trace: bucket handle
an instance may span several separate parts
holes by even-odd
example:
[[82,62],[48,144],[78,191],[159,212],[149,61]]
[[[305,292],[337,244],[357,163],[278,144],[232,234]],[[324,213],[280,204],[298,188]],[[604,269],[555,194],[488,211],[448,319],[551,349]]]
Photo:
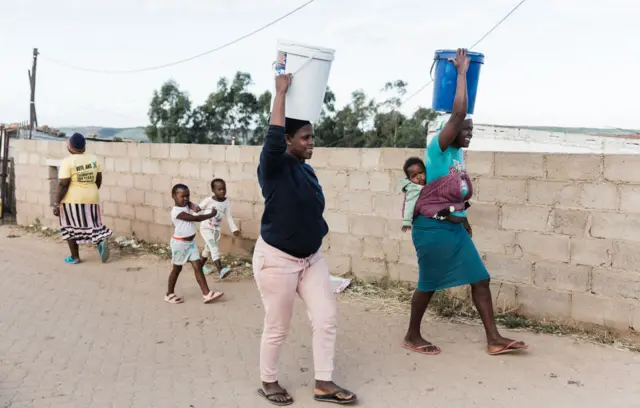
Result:
[[[314,56],[310,56],[295,72],[291,73],[293,77],[294,76],[296,75],[301,71],[314,59],[319,59]],[[275,72],[275,67],[276,63],[275,60],[272,64],[272,69],[274,69],[275,75],[276,76],[277,76],[277,72]]]

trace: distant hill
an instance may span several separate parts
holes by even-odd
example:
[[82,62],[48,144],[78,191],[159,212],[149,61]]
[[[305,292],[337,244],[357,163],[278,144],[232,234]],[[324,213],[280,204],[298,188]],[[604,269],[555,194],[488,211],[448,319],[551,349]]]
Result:
[[140,142],[147,142],[149,141],[145,134],[145,127],[121,128],[102,127],[94,126],[69,126],[67,127],[60,127],[59,130],[66,133],[69,136],[76,132],[82,134],[86,137],[92,134],[96,134],[99,139],[107,139],[120,138],[124,140],[130,140]]

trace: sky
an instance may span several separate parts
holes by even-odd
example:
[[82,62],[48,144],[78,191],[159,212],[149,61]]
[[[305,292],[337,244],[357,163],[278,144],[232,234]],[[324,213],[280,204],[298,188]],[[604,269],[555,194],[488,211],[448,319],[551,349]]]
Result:
[[[111,70],[135,69],[158,65],[198,54],[248,33],[301,5],[305,0],[0,0],[0,123],[28,120],[29,90],[27,71],[31,66],[33,47],[39,48],[36,99],[39,123],[54,126],[84,126],[125,127],[146,125],[150,98],[166,79],[175,79],[197,105],[203,102],[222,76],[230,77],[238,70],[249,72],[255,81],[252,90],[257,93],[273,88],[272,63],[275,59],[278,38],[336,49],[329,81],[340,107],[349,102],[351,92],[359,88],[379,99],[385,82],[398,79],[407,80],[409,95],[431,80],[429,74],[435,49],[469,47],[516,5],[519,0],[421,0],[374,0],[360,1],[318,0],[285,20],[227,49],[169,68],[142,73],[110,75],[77,71],[54,63],[50,58],[81,67]],[[485,54],[476,104],[475,121],[492,124],[631,128],[640,129],[640,110],[638,106],[640,61],[638,21],[640,2],[635,0],[529,0],[475,49]],[[430,85],[401,108],[409,113],[418,106],[431,107],[432,89]]]

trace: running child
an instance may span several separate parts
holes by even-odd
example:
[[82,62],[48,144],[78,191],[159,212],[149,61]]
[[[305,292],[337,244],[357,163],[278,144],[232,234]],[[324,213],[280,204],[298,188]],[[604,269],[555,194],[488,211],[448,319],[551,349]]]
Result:
[[417,157],[408,158],[403,166],[404,172],[407,178],[403,181],[402,190],[404,192],[403,219],[402,231],[405,232],[411,230],[413,222],[415,206],[422,189],[426,184],[426,167],[423,161]]
[[168,282],[168,290],[164,298],[166,302],[173,304],[183,303],[185,298],[175,295],[175,285],[184,265],[188,262],[193,266],[195,276],[203,295],[203,303],[210,303],[222,297],[224,293],[210,290],[203,272],[199,252],[194,240],[197,232],[196,222],[205,221],[218,215],[215,209],[207,214],[197,215],[193,214],[200,209],[191,203],[189,188],[183,184],[176,184],[172,189],[172,194],[175,204],[171,211],[171,218],[175,229],[170,244],[172,255],[172,263],[173,267]]
[[211,187],[213,196],[205,198],[199,205],[202,212],[206,213],[215,212],[215,216],[200,223],[200,231],[205,243],[205,247],[202,253],[201,261],[203,265],[203,272],[208,275],[214,270],[205,266],[210,256],[222,279],[226,278],[231,271],[231,269],[222,265],[220,258],[220,253],[218,243],[221,236],[221,230],[222,220],[226,218],[230,229],[234,236],[238,236],[240,232],[231,214],[230,203],[226,196],[226,183],[223,179],[217,178],[211,182]]

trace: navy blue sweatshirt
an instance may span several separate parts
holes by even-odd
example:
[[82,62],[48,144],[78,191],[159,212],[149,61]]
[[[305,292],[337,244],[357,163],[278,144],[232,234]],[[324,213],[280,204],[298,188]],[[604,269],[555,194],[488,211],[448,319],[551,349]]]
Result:
[[265,202],[265,208],[261,223],[261,235],[266,243],[288,254],[298,258],[306,258],[319,250],[324,236],[328,233],[328,226],[323,217],[325,201],[322,189],[312,167],[286,152],[285,127],[271,125],[268,130],[260,157],[257,173],[259,182]]

